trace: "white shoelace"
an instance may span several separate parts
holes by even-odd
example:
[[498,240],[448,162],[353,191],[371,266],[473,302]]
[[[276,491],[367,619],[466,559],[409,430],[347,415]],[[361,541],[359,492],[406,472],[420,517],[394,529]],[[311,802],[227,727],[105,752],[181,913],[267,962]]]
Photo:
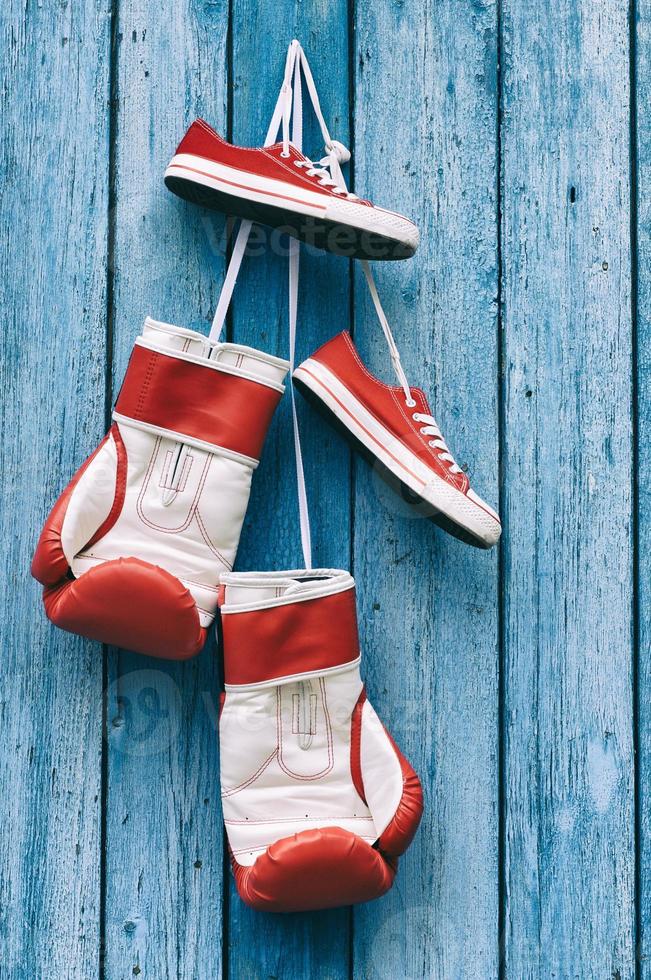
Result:
[[350,160],[350,152],[341,144],[337,144],[347,153],[347,157],[333,146],[332,157],[329,153],[315,164],[308,159],[301,161],[295,159],[294,163],[297,168],[304,168],[308,176],[317,177],[321,186],[332,188],[333,193],[344,196],[350,200],[360,200],[357,196],[339,183],[332,175],[333,159],[340,165]]
[[[293,102],[294,109],[292,123],[292,143],[300,151],[302,143],[302,101],[300,77],[302,55],[304,72],[314,107],[323,132],[327,133],[318,101],[313,80],[299,42],[295,40],[289,45],[286,62],[284,79],[266,136],[264,145],[268,146],[275,142],[281,125],[283,132],[283,152],[289,153],[289,126]],[[289,369],[299,511],[300,534],[305,568],[312,569],[310,522],[294,389],[291,379],[295,363],[295,351],[300,254],[300,243],[290,237],[289,250]],[[240,225],[209,335],[209,340],[215,343],[219,341],[252,226],[252,221],[243,220]],[[330,140],[325,141],[331,146],[335,170],[342,174],[335,156],[338,149]]]
[[417,412],[412,414],[412,419],[416,422],[422,423],[420,431],[423,435],[430,435],[435,437],[429,440],[429,446],[437,450],[437,455],[440,460],[449,464],[449,471],[454,474],[462,473],[461,469],[455,461],[448,448],[440,429],[432,415]]
[[347,189],[340,167],[351,159],[350,151],[340,142],[332,139],[322,112],[318,95],[309,64],[301,45],[296,39],[289,44],[286,62],[284,80],[279,100],[282,100],[282,138],[283,146],[282,155],[287,158],[290,154],[289,123],[293,111],[292,143],[297,149],[302,150],[302,99],[301,70],[305,79],[312,106],[322,134],[326,155],[316,163],[309,160],[295,161],[296,168],[304,168],[309,176],[317,177],[322,186],[332,187],[335,193],[344,195],[351,200],[360,199]]

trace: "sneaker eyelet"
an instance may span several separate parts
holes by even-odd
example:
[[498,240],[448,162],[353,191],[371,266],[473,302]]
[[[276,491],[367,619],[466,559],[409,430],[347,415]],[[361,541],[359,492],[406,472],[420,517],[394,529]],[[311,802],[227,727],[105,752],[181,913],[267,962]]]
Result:
[[420,429],[420,433],[424,435],[428,434],[427,432],[427,428],[425,427],[421,427]]
[[286,153],[283,151],[280,152],[280,157],[284,158],[285,159],[289,158],[291,154],[288,152]]
[[421,421],[420,420],[420,414],[418,413],[413,413],[412,415],[412,419],[417,422]]
[[408,399],[404,402],[408,408],[412,408],[416,406],[416,401],[412,399]]

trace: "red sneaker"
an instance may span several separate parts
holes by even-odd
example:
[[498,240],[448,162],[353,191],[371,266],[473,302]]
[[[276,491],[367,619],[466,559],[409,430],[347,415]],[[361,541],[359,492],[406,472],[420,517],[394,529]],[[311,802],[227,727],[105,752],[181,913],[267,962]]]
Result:
[[293,381],[299,389],[359,450],[391,485],[398,483],[405,499],[411,504],[421,505],[426,516],[457,538],[476,547],[488,549],[498,541],[502,530],[499,517],[470,487],[468,478],[455,462],[432,415],[425,395],[420,389],[385,384],[369,373],[363,364],[348,332],[342,332],[323,346],[293,372]]
[[334,140],[327,148],[329,156],[314,164],[290,142],[285,151],[283,141],[261,148],[242,148],[227,143],[201,118],[190,126],[165,172],[165,182],[168,188],[182,198],[209,208],[281,229],[297,239],[325,250],[350,257],[374,259],[403,259],[413,256],[419,241],[418,229],[408,218],[376,206],[352,194],[339,179],[338,166],[327,168],[333,155],[339,164],[350,158],[347,149]]

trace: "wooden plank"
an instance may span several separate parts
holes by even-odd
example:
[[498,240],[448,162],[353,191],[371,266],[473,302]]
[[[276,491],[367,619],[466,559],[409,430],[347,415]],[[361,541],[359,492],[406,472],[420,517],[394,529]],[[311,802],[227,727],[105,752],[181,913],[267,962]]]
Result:
[[[242,145],[259,145],[265,134],[281,82],[287,44],[295,36],[303,43],[312,67],[324,112],[333,136],[346,143],[349,134],[347,5],[344,0],[317,0],[284,4],[281,18],[275,5],[246,0],[233,0],[233,138]],[[339,978],[348,973],[349,914],[346,910],[291,916],[262,915],[245,908],[232,885],[229,900],[229,975],[236,978]],[[303,564],[298,526],[289,392],[276,414],[256,477],[237,562],[240,569],[294,568]],[[349,454],[338,438],[298,396],[306,475],[312,518],[314,565],[347,568],[350,560],[349,493],[350,479]],[[259,227],[255,254],[245,260],[235,296],[232,327],[235,340],[287,357],[287,274],[286,243]],[[297,363],[349,323],[349,277],[347,261],[302,248]],[[306,152],[320,158],[323,154],[321,138],[313,124],[305,96]]]
[[[215,648],[208,648],[196,659],[181,666],[123,653],[111,655],[107,713],[109,740],[106,834],[106,977],[177,977],[209,979],[221,976],[223,863],[215,709],[219,692]],[[198,5],[190,0],[168,6],[163,18],[159,6],[149,0],[121,0],[116,51],[117,97],[115,160],[114,336],[113,397],[117,394],[130,349],[146,315],[208,332],[223,262],[219,249],[220,223],[171,195],[163,185],[163,172],[187,125],[198,115],[207,114],[221,126],[225,119],[228,2]]]
[[545,0],[532,6],[505,0],[503,11],[503,206],[505,407],[503,451],[507,538],[504,551],[505,974],[516,977],[632,977],[634,973],[634,847],[631,642],[631,351],[629,131],[629,41],[626,5],[610,0]]
[[69,976],[98,977],[100,955],[100,823],[102,724],[102,648],[55,629],[46,621],[37,584],[28,576],[31,558],[44,518],[67,481],[104,432],[104,400],[107,219],[107,159],[110,3],[81,0],[75,4],[28,4],[12,0],[0,10],[4,133],[0,153],[2,204],[0,211],[0,302],[3,313],[0,366],[2,439],[2,566],[0,694],[0,790],[4,826],[0,838],[0,972],[8,978]]
[[[402,862],[395,887],[383,901],[356,910],[354,920],[354,975],[362,977],[496,977],[498,970],[498,687],[497,551],[481,553],[450,538],[429,522],[407,512],[361,461],[356,467],[354,566],[358,582],[369,697],[422,778],[427,806],[420,833]],[[496,133],[497,129],[496,7],[494,3],[399,4],[385,1],[356,7],[355,94],[356,189],[362,195],[414,217],[421,230],[421,243],[414,260],[377,267],[378,284],[411,383],[428,391],[434,412],[460,464],[468,467],[475,488],[493,504],[498,502]],[[361,278],[357,276],[355,334],[365,362],[383,380],[395,383],[385,343]]]
[[635,24],[635,73],[636,85],[634,162],[637,181],[636,248],[633,253],[635,278],[637,283],[637,473],[638,486],[637,501],[637,617],[638,660],[637,665],[638,741],[637,745],[639,857],[639,893],[637,897],[640,916],[636,950],[641,980],[651,977],[651,775],[651,662],[648,654],[651,646],[651,408],[649,393],[651,378],[651,115],[649,109],[649,94],[651,90],[651,5],[648,0],[640,0],[636,5],[637,17]]

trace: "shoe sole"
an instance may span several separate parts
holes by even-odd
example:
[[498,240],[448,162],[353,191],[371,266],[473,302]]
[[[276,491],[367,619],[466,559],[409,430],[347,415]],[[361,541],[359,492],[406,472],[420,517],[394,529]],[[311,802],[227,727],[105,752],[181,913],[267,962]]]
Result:
[[208,176],[204,176],[201,181],[187,174],[183,176],[180,168],[174,166],[180,173],[166,173],[164,178],[167,188],[182,199],[206,208],[279,229],[306,244],[325,251],[351,258],[387,261],[410,258],[415,254],[416,248],[377,232],[357,228],[349,224],[301,213],[276,204],[256,201],[222,190],[213,185],[219,182]]
[[[379,457],[364,440],[361,433],[356,433],[337,413],[312,386],[315,382],[311,377],[309,381],[297,374],[302,370],[300,366],[294,373],[293,382],[302,395],[328,422],[366,461],[378,474],[390,488],[395,491],[408,506],[419,509],[427,518],[456,539],[481,550],[490,550],[499,539],[501,528],[498,523],[498,533],[487,540],[458,521],[453,516],[422,496],[405,475],[397,472],[401,464],[397,461],[390,465]],[[318,381],[325,395],[329,394]]]

